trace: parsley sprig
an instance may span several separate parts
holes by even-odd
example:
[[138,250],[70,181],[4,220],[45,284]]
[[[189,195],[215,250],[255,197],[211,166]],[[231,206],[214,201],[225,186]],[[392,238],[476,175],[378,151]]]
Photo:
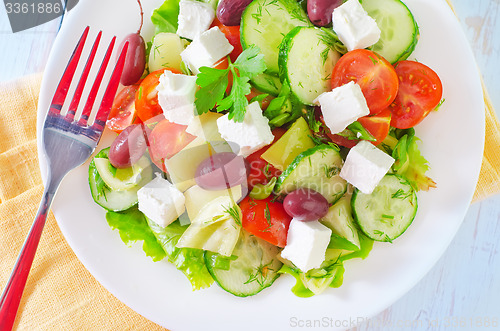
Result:
[[[228,69],[219,69],[207,67],[201,67],[196,82],[200,88],[196,93],[195,105],[199,115],[207,112],[215,108],[219,112],[228,110],[229,114],[229,119],[239,122],[243,121],[248,102],[246,95],[250,93],[251,88],[250,79],[262,73],[267,69],[264,60],[264,55],[260,53],[260,49],[252,45],[241,53],[233,64],[228,57]],[[230,93],[226,97],[225,92],[228,86],[230,73],[232,76],[232,85]]]

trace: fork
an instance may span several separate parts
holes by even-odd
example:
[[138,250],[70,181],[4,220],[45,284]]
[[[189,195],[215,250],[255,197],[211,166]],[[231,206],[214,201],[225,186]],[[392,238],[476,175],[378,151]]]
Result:
[[87,27],[80,38],[58,85],[45,120],[42,133],[42,142],[44,155],[48,161],[48,177],[38,211],[0,300],[0,330],[4,331],[12,329],[25,285],[51,204],[61,180],[71,170],[81,165],[91,156],[99,141],[102,133],[117,90],[123,69],[128,43],[124,45],[112,74],[93,123],[89,125],[89,120],[96,97],[112,53],[116,37],[111,40],[80,117],[75,121],[75,117],[85,84],[98,48],[102,32],[97,35],[66,114],[62,116],[61,111],[83,50],[90,28]]

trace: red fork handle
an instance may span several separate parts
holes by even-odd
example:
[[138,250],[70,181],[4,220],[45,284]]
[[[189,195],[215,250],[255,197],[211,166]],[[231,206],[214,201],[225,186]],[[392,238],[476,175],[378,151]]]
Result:
[[36,252],[46,220],[55,192],[47,189],[51,185],[48,185],[45,191],[33,224],[23,246],[6,286],[3,291],[0,301],[0,330],[5,331],[12,330],[16,315],[23,292]]

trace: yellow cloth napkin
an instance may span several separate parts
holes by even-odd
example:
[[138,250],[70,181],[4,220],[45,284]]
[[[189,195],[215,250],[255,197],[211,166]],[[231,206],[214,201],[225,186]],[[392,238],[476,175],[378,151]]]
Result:
[[499,122],[494,109],[492,105],[486,89],[483,82],[483,91],[485,106],[485,142],[484,151],[480,174],[472,202],[477,202],[500,192],[500,156],[499,152],[500,148],[500,122]]
[[[64,239],[52,215],[50,213],[25,290],[15,325],[18,329],[33,330],[74,330],[78,329],[99,330],[165,330],[136,313],[116,299],[96,281],[78,260]],[[36,212],[43,189],[38,164],[36,141],[36,112],[41,76],[37,75],[21,79],[15,82],[0,84],[0,288],[4,288]],[[485,91],[486,113],[486,144],[480,177],[474,197],[474,202],[500,192],[500,157],[497,152],[500,147],[500,125]]]
[[[27,283],[14,327],[20,330],[165,330],[127,307],[103,288],[81,264],[63,237],[52,214],[50,212]],[[36,137],[36,114],[41,74],[21,79],[12,83],[0,84],[0,289],[4,288],[22,245],[36,213],[43,190],[38,164]]]

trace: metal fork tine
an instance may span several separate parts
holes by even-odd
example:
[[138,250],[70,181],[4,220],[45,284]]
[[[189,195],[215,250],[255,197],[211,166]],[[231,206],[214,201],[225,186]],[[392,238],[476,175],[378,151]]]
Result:
[[[112,39],[91,90],[89,98],[84,108],[83,118],[78,121],[69,121],[59,114],[69,89],[89,30],[87,26],[67,66],[55,93],[50,110],[47,114],[43,128],[42,137],[43,150],[47,159],[48,171],[47,181],[39,209],[8,282],[0,298],[0,330],[11,330],[13,325],[25,285],[29,274],[52,201],[60,182],[68,172],[87,161],[97,145],[100,138],[118,86],[124,66],[128,43],[123,48],[116,64],[96,115],[96,120],[91,128],[86,125],[102,80],[111,56],[116,39],[116,36]],[[98,46],[99,41],[96,41],[90,55],[70,106],[70,110],[76,110],[87,77]],[[102,38],[100,33],[97,39]]]
[[100,31],[97,36],[95,40],[90,54],[87,60],[86,64],[79,81],[71,102],[65,119],[69,122],[73,121],[76,112],[82,95],[83,90],[91,68],[94,59],[97,52],[97,49],[102,35],[102,31]]
[[72,55],[57,87],[49,109],[49,114],[54,115],[60,114],[61,109],[64,102],[76,69],[84,46],[90,27],[87,26],[82,35]]
[[124,66],[126,56],[129,45],[127,41],[124,45],[114,69],[106,90],[103,96],[98,112],[97,112],[93,127],[97,130],[103,130],[113,103],[114,99],[120,80]]
[[99,70],[94,83],[89,94],[87,101],[85,105],[81,116],[77,124],[81,126],[86,126],[87,122],[92,110],[99,88],[100,84],[102,80],[111,56],[116,39],[116,37],[113,37],[112,41],[111,41]]

